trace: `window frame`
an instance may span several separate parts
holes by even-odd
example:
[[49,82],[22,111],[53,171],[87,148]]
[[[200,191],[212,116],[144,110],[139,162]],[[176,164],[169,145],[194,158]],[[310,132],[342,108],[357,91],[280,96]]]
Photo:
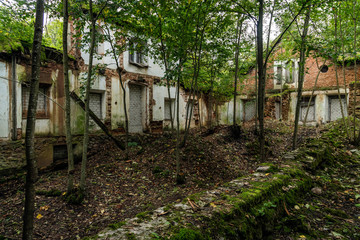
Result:
[[[128,49],[129,55],[129,63],[138,67],[145,68],[149,67],[148,66],[146,59],[146,55],[144,54],[144,50],[140,50],[140,52],[137,45],[139,44],[139,43],[131,41],[129,43],[129,51]],[[146,46],[146,42],[143,42],[142,45]]]
[[[167,120],[171,120],[170,116],[172,116],[172,119],[174,119],[175,115],[175,99],[173,98],[164,98],[164,120],[167,121]],[[170,112],[170,107],[169,110],[170,113],[168,118],[166,115],[166,102],[171,105],[171,108],[172,112]]]
[[[39,104],[37,104],[36,117],[36,119],[49,119],[50,117],[50,103],[49,105],[50,91],[51,85],[47,84],[44,84],[40,83],[39,86],[38,100],[36,101],[39,101],[39,97],[43,96],[42,97],[44,98],[44,102],[45,108],[44,106],[44,111],[39,111],[38,106],[39,108]],[[29,95],[30,93],[30,87],[25,84],[22,84],[21,92],[22,96],[21,95],[22,107],[22,118],[25,119],[27,118],[28,110],[28,103],[27,106],[24,106],[24,88],[28,88],[29,90]],[[41,93],[41,89],[44,89],[44,93]]]

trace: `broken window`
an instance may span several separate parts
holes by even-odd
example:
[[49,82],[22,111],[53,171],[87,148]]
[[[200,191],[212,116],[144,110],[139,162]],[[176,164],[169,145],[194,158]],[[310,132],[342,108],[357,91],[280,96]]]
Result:
[[[303,122],[304,122],[306,115],[307,110],[310,98],[311,97],[303,97],[300,104],[300,121]],[[307,117],[306,122],[310,122],[315,121],[315,101],[314,97],[313,97],[310,103]]]
[[[49,110],[48,105],[49,107],[49,102],[48,98],[50,86],[48,85],[40,85],[39,87],[39,91],[38,95],[37,104],[36,117],[39,118],[48,118],[49,116]],[[26,118],[27,116],[28,107],[30,94],[30,87],[26,86],[27,85],[22,85],[22,110],[23,108],[22,114],[23,118]]]
[[100,119],[102,119],[102,94],[100,93],[90,93],[90,99],[89,106],[92,112]]
[[288,61],[286,64],[286,69],[285,74],[286,82],[289,83],[294,83],[296,79],[296,69],[295,62],[293,61]]
[[146,43],[142,42],[144,43],[130,43],[129,50],[129,61],[130,63],[140,67],[147,67],[147,63],[146,65],[144,50],[146,46]]
[[[172,117],[173,120],[174,118],[175,102],[175,99],[165,99],[164,104],[164,119],[167,120],[171,120],[171,115]],[[171,114],[170,109],[170,105],[171,107],[172,114]]]
[[345,96],[346,95],[341,95],[341,101],[340,101],[338,96],[336,95],[332,96],[329,96],[329,121],[334,121],[340,118],[342,118],[341,107],[340,102],[342,105],[342,107],[344,112],[344,116],[347,117],[347,102]]

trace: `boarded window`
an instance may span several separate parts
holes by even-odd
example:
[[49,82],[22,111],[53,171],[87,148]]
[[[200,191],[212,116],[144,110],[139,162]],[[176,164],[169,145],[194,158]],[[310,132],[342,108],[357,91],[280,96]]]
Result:
[[[164,104],[164,119],[166,120],[170,120],[172,116],[173,120],[174,118],[175,106],[175,100],[173,99],[165,99]],[[171,107],[172,114],[171,116],[170,109],[170,105]]]
[[244,104],[243,117],[244,121],[249,121],[255,118],[256,114],[256,104],[255,100],[247,100],[243,102],[245,103]]
[[[48,100],[49,88],[51,88],[47,85],[40,85],[39,88],[38,98],[37,102],[37,106],[36,117],[39,118],[47,118],[49,117],[48,104],[49,106]],[[30,89],[27,85],[22,85],[22,100],[23,118],[26,118],[28,109],[29,99],[30,93]]]
[[102,94],[100,93],[90,93],[90,108],[99,119],[102,119]]
[[[342,118],[341,107],[339,98],[336,94],[336,96],[329,96],[329,121],[334,121],[340,118]],[[341,102],[345,118],[347,115],[347,106],[346,99],[344,95],[342,95],[341,98]]]
[[[300,121],[304,122],[308,106],[310,98],[308,97],[303,97],[301,101],[300,107]],[[310,122],[315,121],[315,101],[314,97],[313,97],[310,103],[307,117],[306,122]]]

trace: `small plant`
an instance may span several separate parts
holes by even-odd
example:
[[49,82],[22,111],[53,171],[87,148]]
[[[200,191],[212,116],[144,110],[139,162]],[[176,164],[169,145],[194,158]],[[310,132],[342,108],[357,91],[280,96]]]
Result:
[[203,238],[199,232],[191,229],[189,229],[184,228],[180,230],[178,234],[171,238],[171,240],[202,240]]
[[79,188],[75,188],[70,192],[66,192],[63,196],[63,198],[67,203],[79,205],[83,202],[85,196],[83,192]]
[[260,215],[263,216],[266,214],[266,210],[271,208],[275,208],[277,206],[270,201],[269,202],[265,202],[260,209],[257,210]]
[[124,221],[120,221],[122,222],[113,223],[109,225],[109,228],[112,228],[110,229],[115,230],[125,225],[127,223]]
[[138,145],[138,143],[136,142],[128,142],[128,147],[133,147]]

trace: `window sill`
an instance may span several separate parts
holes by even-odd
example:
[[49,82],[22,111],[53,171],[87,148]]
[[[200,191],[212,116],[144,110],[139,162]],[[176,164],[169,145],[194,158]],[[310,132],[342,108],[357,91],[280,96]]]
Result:
[[138,63],[130,61],[129,62],[129,63],[138,67],[143,68],[147,68],[150,67],[146,64],[142,63]]
[[[36,116],[36,120],[43,120],[50,119],[50,117],[46,116]],[[24,120],[28,120],[27,119],[26,115],[25,118],[23,115],[22,119]]]

